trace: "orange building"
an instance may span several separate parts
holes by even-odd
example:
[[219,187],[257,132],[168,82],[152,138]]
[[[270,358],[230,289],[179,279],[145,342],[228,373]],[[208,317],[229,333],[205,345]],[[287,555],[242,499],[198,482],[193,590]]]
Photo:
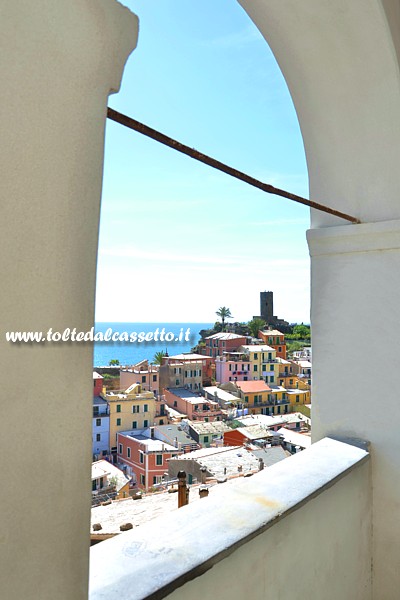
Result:
[[286,359],[286,344],[285,337],[283,333],[277,330],[265,330],[263,331],[259,331],[258,336],[265,344],[267,344],[276,350],[276,356],[280,358]]
[[262,442],[268,442],[274,435],[267,429],[259,424],[252,424],[254,425],[240,427],[224,432],[224,446],[239,446],[247,443]]

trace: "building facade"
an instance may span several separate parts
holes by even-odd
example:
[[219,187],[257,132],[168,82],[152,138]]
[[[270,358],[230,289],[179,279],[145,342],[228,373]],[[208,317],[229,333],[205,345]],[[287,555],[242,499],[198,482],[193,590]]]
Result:
[[199,420],[207,422],[223,420],[223,413],[218,402],[207,399],[200,393],[193,393],[191,390],[183,388],[177,388],[172,390],[165,390],[165,401],[168,406],[183,414],[190,420],[194,421]]
[[110,416],[110,452],[117,453],[117,432],[122,431],[146,428],[157,423],[167,422],[164,399],[157,400],[153,393],[148,391],[143,390],[141,384],[134,384],[123,392],[109,392],[104,396],[108,403]]
[[159,374],[160,366],[151,364],[148,360],[144,360],[130,367],[120,370],[120,389],[126,389],[136,383],[140,384],[143,390],[152,392],[156,398],[160,395]]
[[121,432],[117,433],[117,458],[118,464],[126,468],[127,474],[131,476],[133,480],[133,485],[147,490],[156,485],[160,484],[165,479],[165,475],[168,471],[168,460],[183,453],[183,451],[172,445],[156,439],[152,428],[147,432],[143,430],[136,430]]

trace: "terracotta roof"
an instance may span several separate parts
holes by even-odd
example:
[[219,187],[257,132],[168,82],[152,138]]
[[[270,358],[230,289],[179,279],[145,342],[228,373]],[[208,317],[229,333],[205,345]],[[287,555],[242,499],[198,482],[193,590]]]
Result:
[[264,392],[271,391],[271,388],[262,380],[257,380],[253,381],[237,381],[236,386],[241,389],[245,393],[260,392]]

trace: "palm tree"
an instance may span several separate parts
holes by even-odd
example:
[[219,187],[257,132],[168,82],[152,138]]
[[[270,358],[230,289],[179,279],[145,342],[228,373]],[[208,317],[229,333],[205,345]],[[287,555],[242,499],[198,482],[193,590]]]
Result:
[[231,314],[230,309],[226,307],[221,307],[216,311],[216,315],[221,318],[222,329],[224,329],[225,319],[233,318]]
[[258,331],[263,330],[266,324],[264,320],[259,318],[254,318],[254,319],[248,322],[248,328],[253,337],[258,337]]
[[153,363],[154,363],[161,366],[163,361],[163,359],[166,355],[166,353],[162,351],[157,351],[159,352],[156,352],[153,359]]

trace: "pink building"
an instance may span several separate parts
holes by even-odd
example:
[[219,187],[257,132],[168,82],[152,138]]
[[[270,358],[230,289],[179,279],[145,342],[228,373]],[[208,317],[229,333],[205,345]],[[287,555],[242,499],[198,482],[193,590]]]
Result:
[[222,420],[223,414],[219,405],[217,402],[207,399],[199,393],[194,393],[188,389],[182,388],[177,388],[170,390],[166,389],[164,392],[165,396],[165,401],[168,406],[187,416],[189,420],[201,420],[207,422],[218,421]]
[[241,345],[245,345],[247,342],[246,336],[242,336],[232,333],[221,332],[212,335],[206,338],[206,342],[205,355],[214,358],[218,356],[222,356],[223,352],[235,352]]
[[153,434],[153,427],[148,430],[138,430],[119,432],[117,439],[117,448],[118,464],[126,469],[127,474],[132,476],[134,484],[147,490],[154,485],[161,483],[165,475],[168,471],[168,460],[173,457],[183,454],[183,451],[172,445],[156,439]]
[[225,353],[221,356],[218,356],[215,360],[215,378],[218,383],[226,383],[230,381],[246,381],[251,380],[251,370],[252,366],[247,356],[240,353],[230,352],[232,353]]
[[159,374],[160,366],[149,364],[149,360],[143,360],[131,367],[120,370],[120,388],[125,390],[129,388],[132,384],[139,383],[145,391],[151,391],[157,398],[160,394],[159,381],[160,379]]

